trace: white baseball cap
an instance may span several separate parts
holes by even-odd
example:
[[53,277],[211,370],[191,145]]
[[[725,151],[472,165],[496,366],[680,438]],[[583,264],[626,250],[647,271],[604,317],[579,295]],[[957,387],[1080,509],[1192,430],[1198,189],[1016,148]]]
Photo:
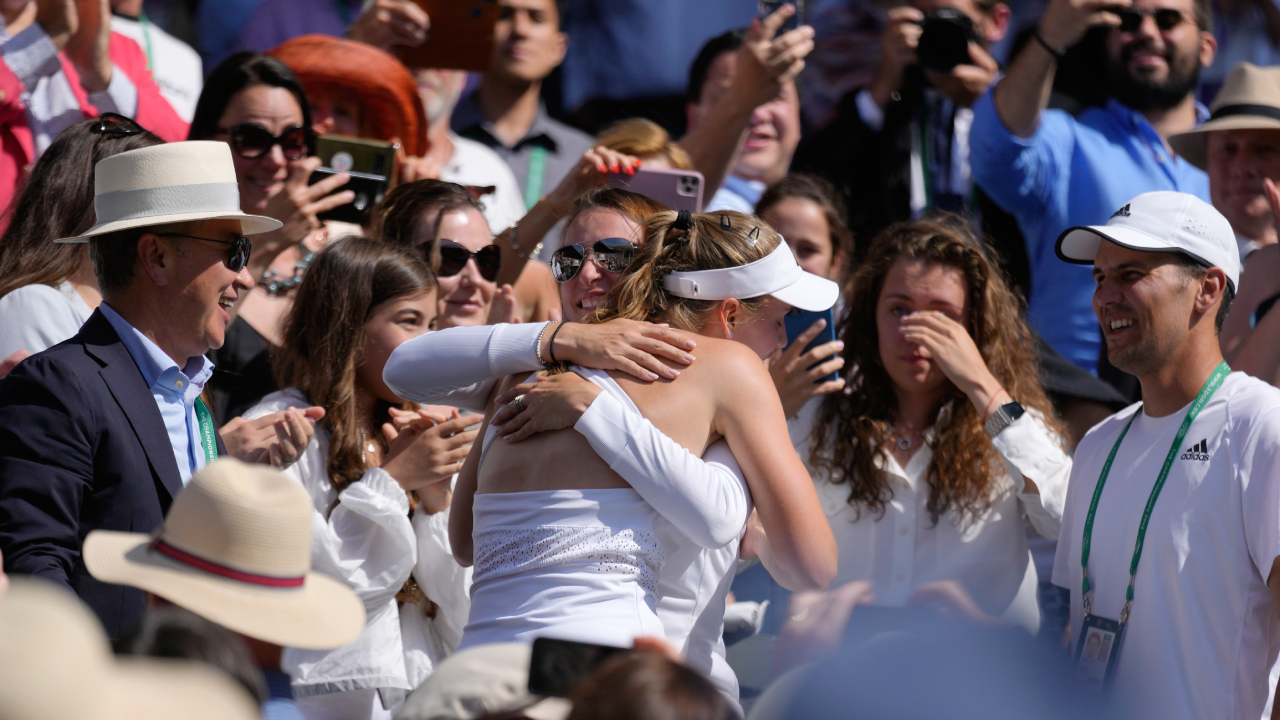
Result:
[[1057,237],[1056,255],[1068,263],[1092,265],[1102,238],[1132,250],[1154,252],[1179,252],[1209,267],[1217,267],[1224,271],[1233,292],[1237,291],[1241,264],[1234,232],[1228,220],[1211,205],[1191,194],[1171,191],[1156,191],[1142,194],[1134,198],[1113,214],[1105,226],[1079,226],[1070,228]]
[[782,239],[776,248],[766,257],[744,265],[701,271],[673,272],[664,277],[664,289],[679,297],[702,300],[746,299],[770,295],[787,304],[807,311],[816,312],[832,308],[839,296],[839,286],[834,282],[802,270],[786,242]]

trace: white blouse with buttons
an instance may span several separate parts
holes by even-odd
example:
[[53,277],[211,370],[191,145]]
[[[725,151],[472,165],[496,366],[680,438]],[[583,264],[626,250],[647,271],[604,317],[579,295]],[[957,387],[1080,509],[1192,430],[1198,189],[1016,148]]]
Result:
[[[1023,521],[1024,512],[1041,535],[1057,538],[1072,461],[1059,438],[1031,411],[1009,425],[992,441],[1000,455],[1005,471],[998,480],[992,505],[983,515],[962,524],[954,511],[947,511],[935,525],[929,515],[926,471],[932,458],[931,434],[903,468],[890,454],[878,466],[889,475],[893,495],[881,516],[866,506],[850,506],[848,483],[832,484],[824,471],[809,466],[810,432],[822,400],[810,400],[788,424],[793,444],[810,471],[838,545],[839,563],[835,586],[857,579],[874,580],[876,604],[891,606],[905,605],[920,585],[939,580],[959,580],[984,612],[1036,633],[1040,622],[1036,591],[1038,579],[1027,544]],[[1026,478],[1034,482],[1040,494],[1023,493]]]

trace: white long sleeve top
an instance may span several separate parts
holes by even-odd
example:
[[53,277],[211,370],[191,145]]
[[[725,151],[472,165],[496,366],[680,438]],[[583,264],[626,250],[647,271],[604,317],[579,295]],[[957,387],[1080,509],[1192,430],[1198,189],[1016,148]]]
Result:
[[[810,471],[837,542],[839,561],[835,586],[856,579],[873,579],[877,605],[903,605],[920,585],[937,580],[959,580],[985,612],[1035,632],[1040,625],[1036,590],[1038,579],[1028,548],[1022,517],[1025,513],[1040,534],[1056,539],[1061,523],[1072,462],[1061,440],[1030,410],[992,439],[1005,471],[997,480],[994,499],[988,512],[964,524],[950,511],[933,524],[927,508],[929,490],[925,474],[932,458],[931,435],[903,468],[890,454],[878,467],[889,475],[893,496],[881,518],[869,508],[849,505],[849,485],[830,483],[826,471],[810,466],[810,433],[821,399],[808,402],[789,424],[793,445]],[[1035,482],[1040,494],[1023,493],[1026,477]]]
[[[295,463],[282,472],[301,483],[312,498],[312,568],[345,582],[364,603],[368,620],[359,640],[331,651],[285,648],[281,668],[290,675],[296,697],[373,688],[408,692],[420,682],[443,656],[427,639],[402,635],[402,617],[395,598],[412,572],[419,568],[433,574],[417,576],[421,587],[455,626],[465,622],[467,608],[456,601],[469,583],[469,574],[457,568],[435,574],[441,557],[453,558],[447,540],[447,513],[411,517],[407,495],[391,475],[374,467],[340,493],[335,491],[328,472],[328,430],[318,425],[313,440]],[[268,395],[244,416],[249,420],[289,408],[304,408],[312,405],[299,390],[291,388]],[[405,621],[415,631],[427,633],[426,618],[414,623],[409,611],[422,611],[406,604]]]

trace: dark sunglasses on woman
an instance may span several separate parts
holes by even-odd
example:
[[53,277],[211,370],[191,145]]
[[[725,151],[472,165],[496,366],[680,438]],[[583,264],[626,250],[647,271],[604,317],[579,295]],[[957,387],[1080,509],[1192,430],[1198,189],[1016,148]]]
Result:
[[252,244],[249,238],[240,236],[231,241],[187,235],[178,233],[158,233],[162,237],[175,237],[201,240],[231,246],[230,255],[226,261],[227,267],[234,272],[238,272],[247,265],[252,251]]
[[93,133],[103,135],[132,135],[147,132],[142,126],[135,121],[125,116],[112,112],[104,112],[99,117],[97,123],[90,128]]
[[285,129],[278,135],[273,135],[264,127],[251,123],[241,123],[219,132],[226,132],[230,137],[230,145],[234,152],[246,159],[256,159],[270,152],[272,146],[279,145],[286,160],[296,161],[308,156],[312,139],[312,130],[300,124]]
[[580,243],[564,246],[555,251],[552,257],[551,266],[554,278],[561,283],[567,282],[576,276],[588,258],[593,258],[597,265],[605,271],[617,274],[625,271],[638,247],[626,239],[618,238],[605,238],[590,244]]
[[[496,245],[488,245],[475,251],[471,251],[452,240],[442,239],[439,243],[440,263],[437,273],[437,277],[451,277],[460,273],[470,259],[474,258],[480,274],[486,281],[493,282],[497,279],[501,266],[501,249]],[[423,247],[423,252],[430,260],[430,243]]]
[[1148,10],[1140,10],[1129,8],[1109,10],[1119,17],[1121,22],[1119,28],[1121,32],[1132,33],[1137,31],[1141,26],[1144,19],[1147,15],[1152,15],[1157,28],[1161,31],[1171,30],[1183,22],[1185,17],[1181,10],[1167,8]]

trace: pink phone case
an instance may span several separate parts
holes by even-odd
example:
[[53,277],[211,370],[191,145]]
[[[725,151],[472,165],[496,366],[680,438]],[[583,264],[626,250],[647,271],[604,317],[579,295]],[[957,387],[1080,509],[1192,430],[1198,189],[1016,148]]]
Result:
[[635,175],[613,174],[608,175],[608,186],[642,194],[665,205],[673,211],[686,210],[693,212],[701,212],[703,205],[703,193],[704,179],[702,174],[696,171],[668,169],[653,169],[642,167],[636,171]]

